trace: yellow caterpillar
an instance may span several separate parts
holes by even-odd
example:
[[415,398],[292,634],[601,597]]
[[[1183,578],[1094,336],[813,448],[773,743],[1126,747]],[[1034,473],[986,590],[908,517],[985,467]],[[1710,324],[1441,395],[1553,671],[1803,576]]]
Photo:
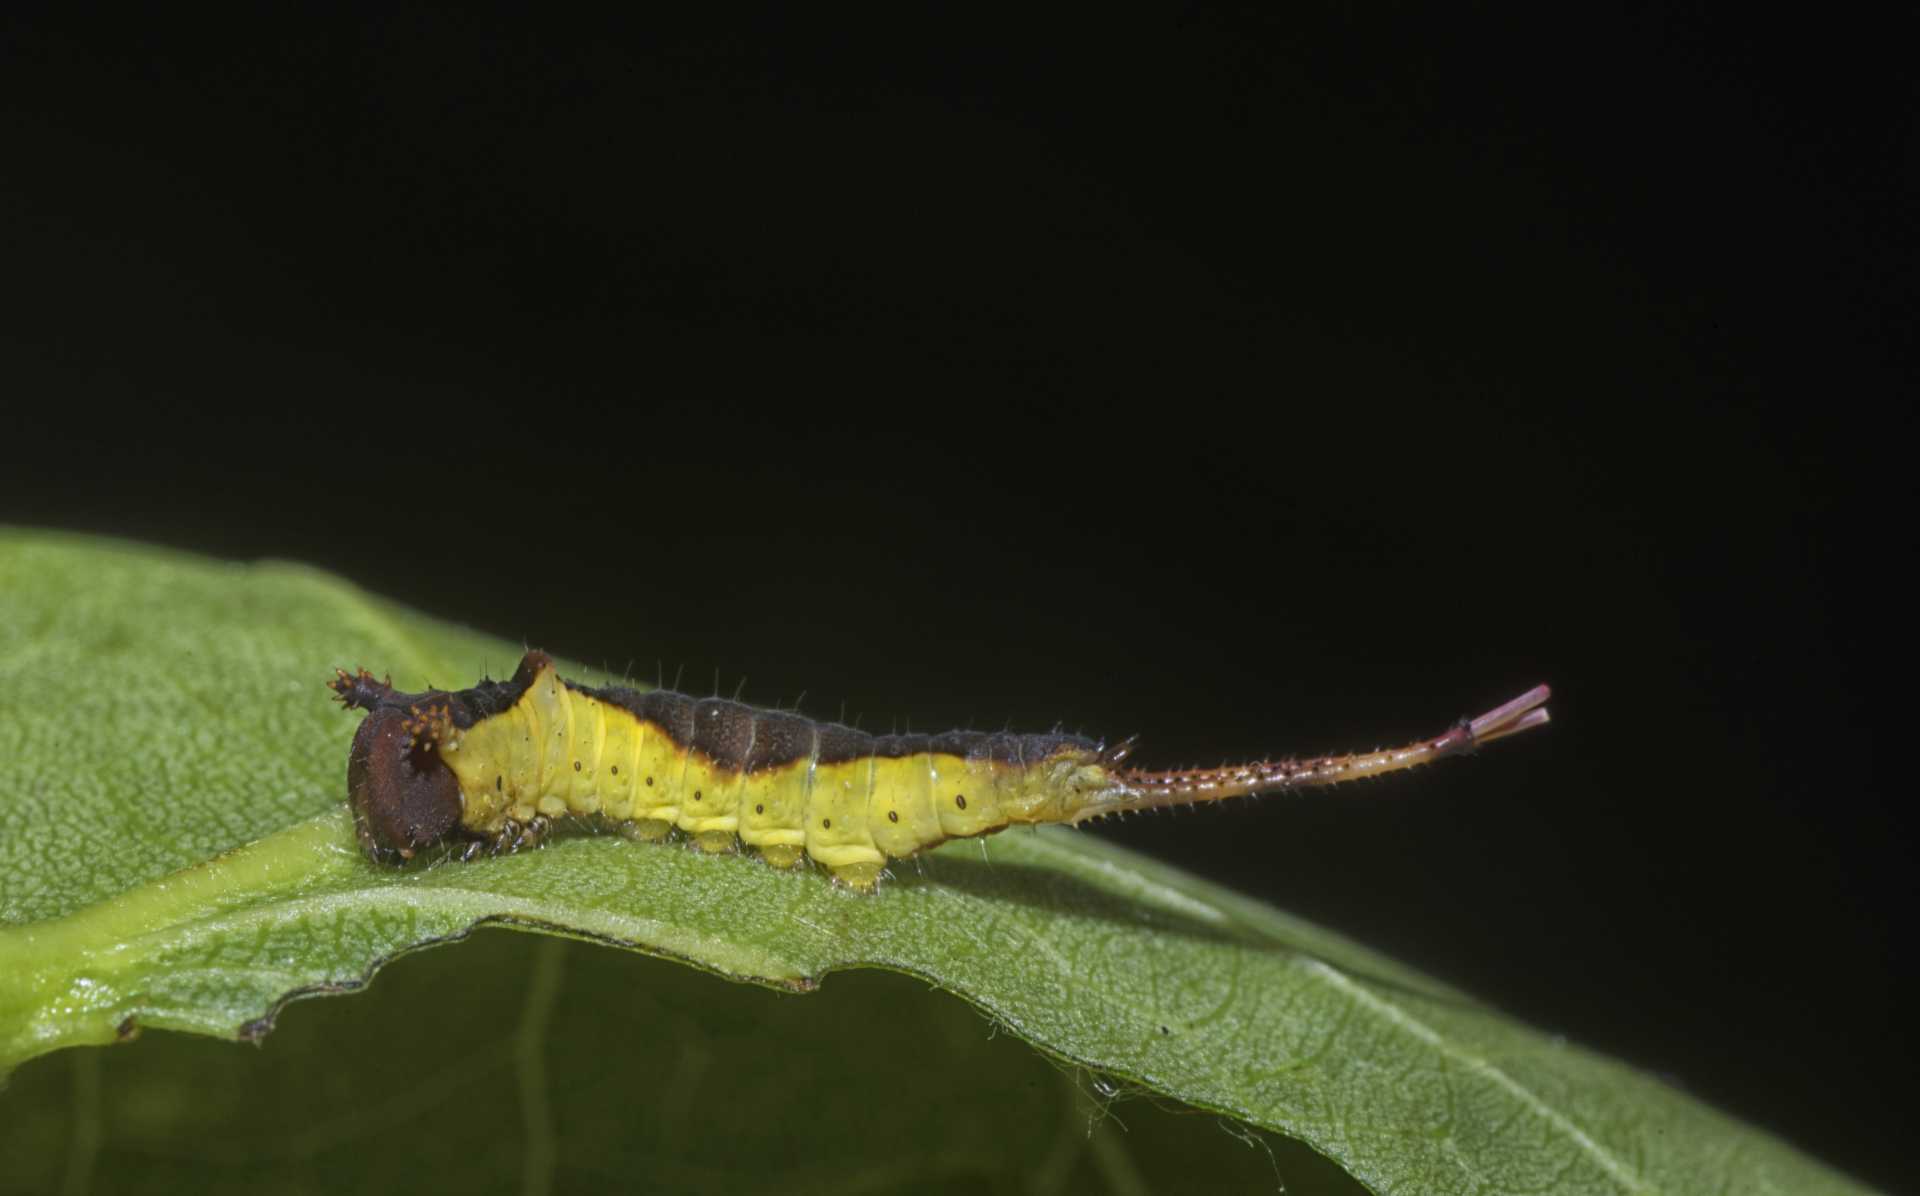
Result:
[[349,798],[361,846],[375,862],[397,862],[440,843],[463,844],[462,859],[539,844],[560,817],[600,818],[641,839],[661,839],[677,828],[705,851],[730,851],[741,843],[778,868],[811,858],[855,890],[872,890],[888,861],[911,857],[949,839],[990,834],[1015,824],[1076,823],[1108,814],[1325,784],[1393,771],[1457,753],[1548,722],[1545,685],[1432,738],[1394,749],[1197,770],[1149,772],[1122,767],[1133,741],[1110,746],[1075,735],[966,732],[883,736],[717,698],[697,699],[670,691],[588,687],[563,679],[545,652],[529,651],[509,682],[485,680],[468,690],[403,694],[365,672],[339,673],[330,685],[345,705],[369,712],[352,742],[348,768]]

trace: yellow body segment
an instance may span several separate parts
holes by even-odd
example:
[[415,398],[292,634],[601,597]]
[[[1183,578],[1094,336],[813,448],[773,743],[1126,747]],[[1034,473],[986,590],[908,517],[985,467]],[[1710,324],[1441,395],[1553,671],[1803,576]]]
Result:
[[685,752],[660,728],[635,718],[628,712],[615,710],[613,714],[635,724],[639,729],[636,754],[630,767],[634,775],[633,818],[656,820],[669,826],[678,821],[681,805],[679,783],[683,779]]
[[817,765],[803,823],[808,855],[838,875],[859,876],[869,872],[875,877],[886,861],[868,830],[868,809],[877,781],[876,766],[890,762],[867,757],[839,763]]
[[648,726],[621,711],[608,709],[604,703],[586,698],[595,708],[600,721],[597,758],[586,762],[584,774],[596,788],[601,810],[606,816],[618,822],[634,818],[634,792],[638,781],[634,765]]
[[867,822],[876,848],[887,857],[902,858],[923,850],[946,837],[934,808],[932,780],[933,756],[924,754],[898,759],[875,760],[875,782],[869,800]]
[[440,742],[438,751],[461,785],[463,828],[480,836],[498,835],[506,825],[546,817],[605,815],[639,838],[658,838],[677,827],[703,849],[723,851],[744,843],[779,868],[809,856],[854,888],[870,889],[889,860],[908,857],[948,839],[992,833],[1012,823],[1055,820],[1062,797],[1045,762],[1024,768],[930,751],[903,757],[866,756],[824,765],[811,756],[749,772],[717,763],[631,711],[574,689],[547,667],[512,707]]
[[953,761],[957,766],[938,776],[933,788],[933,805],[945,837],[970,837],[1007,824],[1009,820],[1002,811],[998,798],[998,789],[990,773],[983,776],[965,767],[966,761]]
[[563,683],[555,671],[548,670],[529,688],[521,704],[527,709],[529,737],[533,745],[533,806],[539,814],[556,817],[570,812],[565,797],[571,789],[571,773],[567,763],[573,754],[574,692]]
[[798,862],[808,840],[804,825],[814,772],[811,761],[803,759],[790,764],[764,770],[744,777],[739,800],[739,837],[747,846],[756,850],[775,867],[789,867]]
[[581,700],[572,704],[574,746],[563,762],[562,779],[570,779],[565,799],[568,808],[583,814],[598,814],[604,806],[598,764],[605,756],[606,717],[604,704],[584,695],[578,695]]
[[721,834],[730,839],[736,834],[739,823],[737,809],[741,778],[738,772],[719,768],[696,753],[688,753],[682,785],[682,800],[677,827],[696,836],[711,833]]

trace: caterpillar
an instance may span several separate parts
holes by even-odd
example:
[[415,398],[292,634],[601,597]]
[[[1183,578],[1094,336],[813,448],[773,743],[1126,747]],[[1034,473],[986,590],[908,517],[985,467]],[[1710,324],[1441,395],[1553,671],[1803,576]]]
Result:
[[329,684],[345,707],[367,712],[348,753],[348,796],[358,841],[374,863],[397,864],[444,843],[463,860],[535,847],[565,818],[599,818],[637,839],[662,840],[677,828],[704,851],[732,851],[742,844],[774,867],[789,868],[810,857],[853,890],[872,891],[889,861],[907,859],[950,839],[992,834],[1015,824],[1077,823],[1117,813],[1318,786],[1391,772],[1463,752],[1548,722],[1545,685],[1431,738],[1393,749],[1154,773],[1124,766],[1135,741],[1109,744],[1075,735],[973,732],[880,735],[718,698],[699,699],[670,691],[588,686],[560,678],[551,656],[527,651],[512,678],[458,691],[399,692],[367,671],[339,671]]

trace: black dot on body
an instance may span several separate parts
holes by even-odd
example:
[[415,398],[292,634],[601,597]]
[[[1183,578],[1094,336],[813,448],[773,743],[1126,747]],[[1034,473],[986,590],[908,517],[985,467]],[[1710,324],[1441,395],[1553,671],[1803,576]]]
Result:
[[578,760],[573,762],[573,767],[574,771],[579,772],[582,770],[582,762]]
[[496,775],[496,790],[499,791],[503,788],[503,775]]
[[764,814],[764,805],[757,803],[755,807],[755,814]]
[[654,778],[649,776],[645,778],[645,785],[649,787],[654,786]]
[[702,791],[696,790],[693,796],[695,801],[701,801],[703,797]]
[[618,765],[613,765],[610,769],[612,775],[618,775]]
[[831,825],[831,821],[830,818],[823,818],[823,829],[830,829]]
[[896,823],[899,821],[898,811],[889,810],[888,815],[889,821]]
[[963,810],[967,808],[967,802],[964,795],[956,795],[956,804],[958,808]]

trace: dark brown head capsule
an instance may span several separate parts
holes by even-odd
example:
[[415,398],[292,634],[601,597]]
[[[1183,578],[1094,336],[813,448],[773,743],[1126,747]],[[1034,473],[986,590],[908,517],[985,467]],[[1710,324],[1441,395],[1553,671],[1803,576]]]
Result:
[[368,857],[383,863],[412,858],[417,851],[446,839],[459,824],[463,806],[457,778],[438,756],[431,738],[414,734],[419,724],[405,709],[387,706],[374,709],[361,724],[351,747],[348,771],[349,799],[359,840]]

